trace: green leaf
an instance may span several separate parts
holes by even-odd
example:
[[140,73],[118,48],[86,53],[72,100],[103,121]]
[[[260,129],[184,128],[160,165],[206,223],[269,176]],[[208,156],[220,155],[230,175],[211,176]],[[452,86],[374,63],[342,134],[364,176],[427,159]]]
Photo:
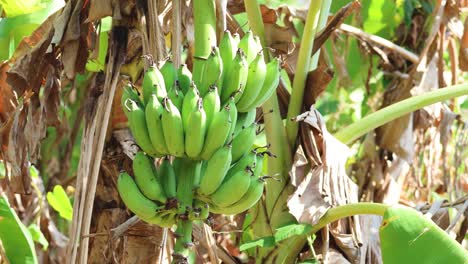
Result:
[[[5,18],[0,18],[0,60],[4,60],[9,59],[20,42],[25,36],[29,36],[36,28],[52,14],[65,5],[64,0],[50,0],[40,4],[39,8],[28,9],[20,6],[16,6],[17,3],[23,3],[29,1],[14,1],[0,0],[0,4],[4,8],[8,6],[10,14],[13,12],[14,16],[9,15]],[[16,12],[16,8],[20,8],[22,12]],[[11,5],[10,7],[11,2],[16,2]],[[7,12],[6,9],[3,11]]]
[[265,237],[254,240],[243,244],[239,247],[240,251],[244,251],[251,248],[256,247],[271,247],[275,245],[275,238],[272,236],[267,236],[269,237]]
[[293,236],[300,235],[304,235],[310,233],[312,226],[308,224],[291,224],[277,229],[276,233],[274,234],[275,242],[278,242],[289,238]]
[[57,185],[55,186],[54,187],[53,192],[48,192],[47,195],[47,199],[52,208],[58,212],[61,217],[65,219],[70,220],[72,219],[73,211],[73,209],[69,199],[62,186],[58,185]]
[[19,1],[17,0],[0,0],[0,4],[2,7],[7,17],[14,17],[19,15],[28,14],[43,8],[43,3],[42,3],[38,0],[23,0]]
[[242,251],[255,247],[271,247],[275,245],[279,242],[294,236],[300,235],[304,235],[310,233],[312,226],[308,224],[292,224],[290,225],[284,226],[277,229],[274,236],[269,236],[261,238],[242,244],[239,248]]
[[5,163],[4,161],[0,161],[0,179],[1,179],[5,178],[6,174]]
[[37,178],[39,176],[39,172],[35,166],[33,165],[31,165],[29,169],[30,170],[30,174],[32,178]]
[[403,10],[398,8],[396,1],[382,0],[373,0],[371,1],[362,1],[362,6],[361,10],[363,21],[363,27],[365,31],[372,34],[376,34],[382,37],[389,39],[393,36],[396,29],[399,24],[400,24],[404,14],[401,14]]
[[34,243],[28,230],[19,219],[15,212],[10,206],[5,196],[0,196],[0,239],[6,256],[9,262],[13,264],[15,263],[28,264],[34,264],[38,263],[35,251]]
[[46,251],[49,245],[48,241],[47,240],[40,229],[36,224],[31,224],[28,228],[29,231],[33,240],[41,245],[43,250]]

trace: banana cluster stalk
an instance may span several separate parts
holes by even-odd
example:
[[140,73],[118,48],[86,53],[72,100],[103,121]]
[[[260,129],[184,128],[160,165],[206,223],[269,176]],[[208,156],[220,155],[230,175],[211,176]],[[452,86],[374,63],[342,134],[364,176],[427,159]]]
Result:
[[271,153],[261,148],[253,148],[258,129],[256,122],[256,108],[260,106],[276,91],[280,78],[280,61],[276,58],[266,64],[259,39],[249,30],[242,39],[236,34],[225,31],[218,47],[205,48],[198,50],[204,54],[193,58],[193,72],[184,63],[178,68],[169,60],[164,63],[161,68],[153,65],[144,73],[141,94],[131,86],[126,87],[122,95],[121,104],[128,119],[129,127],[141,151],[137,153],[133,161],[133,177],[124,171],[119,175],[117,187],[123,202],[133,213],[146,222],[164,227],[177,226],[178,241],[175,246],[175,252],[185,258],[187,247],[191,240],[191,221],[202,221],[208,218],[210,212],[229,215],[237,214],[247,210],[257,203],[263,194],[265,182],[262,172],[264,156]]

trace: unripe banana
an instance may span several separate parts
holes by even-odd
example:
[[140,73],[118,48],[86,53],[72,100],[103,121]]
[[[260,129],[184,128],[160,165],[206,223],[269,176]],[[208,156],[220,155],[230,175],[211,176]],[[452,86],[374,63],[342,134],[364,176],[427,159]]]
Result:
[[148,68],[149,69],[145,72],[142,86],[144,103],[146,104],[150,98],[151,94],[156,94],[156,95],[160,101],[165,97],[167,96],[166,88],[163,75],[161,73],[158,68],[154,65],[153,65]]
[[151,200],[158,201],[162,203],[166,203],[167,199],[166,195],[157,177],[157,172],[155,168],[152,160],[142,152],[138,152],[135,156],[133,163],[133,169],[135,176],[135,180],[138,187],[145,196]]
[[188,157],[194,159],[198,158],[203,149],[207,127],[206,113],[204,111],[201,98],[199,98],[198,105],[197,109],[192,111],[189,116],[186,128],[185,137],[185,151]]
[[254,38],[256,45],[256,49],[259,51],[257,52],[261,52],[263,48],[261,42],[260,38],[258,36],[254,36]]
[[245,170],[248,166],[251,170],[255,170],[257,163],[257,156],[258,154],[254,151],[250,151],[247,153],[238,161],[231,167],[227,173],[226,178],[227,179],[231,177],[238,172],[241,171]]
[[208,92],[203,98],[203,107],[206,113],[207,123],[208,128],[210,124],[213,119],[215,113],[219,112],[221,104],[220,99],[218,94],[218,90],[216,86],[211,86],[209,91]]
[[265,158],[265,153],[268,153],[266,152],[262,152],[264,153],[259,153],[257,154],[256,163],[255,167],[253,171],[253,176],[257,178],[261,178],[263,174],[263,166]]
[[223,64],[219,49],[214,46],[209,58],[207,60],[205,65],[203,74],[201,84],[198,88],[202,96],[204,96],[212,85],[219,87],[219,81],[223,71]]
[[238,101],[241,95],[244,90],[248,76],[248,64],[245,56],[242,50],[239,49],[236,54],[232,62],[230,70],[225,72],[223,83],[223,87],[221,95],[221,99],[224,104],[230,97],[235,96],[236,100]]
[[225,144],[229,134],[231,123],[229,112],[230,109],[228,105],[220,111],[215,113],[213,120],[208,127],[208,129],[205,141],[203,150],[201,154],[201,158],[205,160],[210,159],[214,152],[219,148]]
[[258,46],[255,40],[253,32],[250,30],[245,33],[245,34],[241,39],[238,45],[238,48],[242,49],[246,56],[248,64],[250,64],[255,58],[260,50],[259,51]]
[[166,97],[163,101],[164,110],[162,114],[162,124],[166,145],[170,154],[177,157],[182,157],[184,154],[184,131],[181,116],[179,111],[176,106],[172,103],[170,99]]
[[256,126],[257,125],[253,124],[241,130],[234,138],[232,142],[233,149],[232,152],[232,159],[234,162],[238,160],[246,153],[251,149],[256,137]]
[[193,63],[192,80],[198,88],[201,86],[204,75],[204,70],[207,62],[207,58],[203,58],[195,57],[193,59]]
[[232,63],[236,55],[237,49],[237,43],[231,34],[227,29],[224,33],[219,45],[219,50],[222,60],[223,66],[223,70],[222,74],[220,78],[220,82],[219,87],[223,87],[224,79],[225,74],[226,76],[226,72],[230,71]]
[[189,117],[192,112],[197,109],[197,105],[200,98],[198,90],[193,82],[192,82],[190,86],[188,91],[185,94],[182,106],[182,109],[181,113],[183,122],[184,129],[188,129],[188,123]]
[[253,109],[259,107],[267,100],[268,100],[275,91],[279,84],[281,73],[280,60],[275,58],[267,64],[266,75],[265,80],[261,89],[258,95],[252,104],[247,107],[249,109]]
[[128,116],[129,126],[133,136],[136,142],[143,151],[152,156],[157,156],[161,155],[157,151],[152,145],[148,131],[145,114],[144,110],[134,101],[129,99],[125,102],[128,106]]
[[219,187],[223,181],[229,168],[231,164],[232,159],[231,150],[231,145],[228,144],[216,150],[212,156],[207,162],[206,168],[201,178],[201,182],[198,191],[201,195],[207,196],[215,192]]
[[121,105],[123,110],[127,117],[128,116],[129,110],[129,109],[126,104],[127,102],[128,104],[127,99],[130,99],[136,102],[138,103],[136,104],[142,105],[143,104],[137,92],[137,91],[134,90],[131,85],[127,85],[122,89],[124,89],[121,98]]
[[188,68],[186,64],[182,64],[179,68],[177,74],[178,79],[179,81],[180,87],[184,95],[187,94],[188,91],[192,81],[192,74]]
[[214,204],[221,207],[226,207],[240,200],[242,196],[246,193],[249,188],[250,183],[251,179],[251,168],[247,168],[243,170],[236,173],[231,177],[223,182],[216,192],[211,195],[211,199]]
[[174,83],[178,78],[177,77],[177,70],[174,64],[171,60],[167,60],[164,64],[160,69],[160,71],[164,79],[165,86],[168,92],[169,92],[172,87],[173,87]]
[[231,34],[227,29],[224,33],[219,45],[219,50],[223,63],[224,69],[228,70],[230,67],[231,62],[233,61],[237,51],[237,43]]
[[160,166],[159,167],[158,174],[162,185],[167,197],[172,198],[176,197],[177,180],[175,172],[173,167],[170,162],[168,158],[164,158]]
[[184,95],[181,90],[179,85],[179,81],[176,80],[172,88],[168,93],[168,97],[170,98],[172,102],[179,110],[180,111],[182,110],[182,106],[184,98]]
[[226,215],[233,215],[241,213],[253,207],[258,201],[262,196],[265,184],[264,180],[260,179],[252,178],[248,189],[246,193],[242,196],[240,200],[231,205],[227,207],[220,207],[214,208],[210,206],[210,211]]
[[153,146],[156,151],[161,154],[165,155],[169,153],[165,141],[162,126],[161,116],[163,111],[163,107],[157,98],[155,94],[152,94],[146,106],[145,111],[145,116],[150,139]]
[[143,195],[138,187],[132,177],[125,172],[121,172],[118,178],[117,184],[117,188],[122,200],[129,210],[136,214],[145,218],[150,218],[155,216],[157,212],[160,207],[155,203]]
[[252,125],[255,122],[256,118],[256,109],[253,109],[245,113],[238,113],[238,116],[235,129],[234,130],[234,137],[240,133],[243,129],[248,127]]
[[237,103],[237,108],[239,112],[246,112],[250,110],[249,106],[253,104],[261,89],[265,80],[266,74],[266,65],[263,57],[263,53],[259,52],[257,56],[253,62],[249,66],[249,71],[247,80],[244,91],[242,94],[241,98]]
[[233,137],[234,130],[236,126],[237,122],[237,118],[238,114],[237,108],[233,97],[231,97],[227,104],[229,106],[230,110],[229,115],[230,115],[231,125],[230,130],[228,134],[228,140],[231,140]]
[[152,224],[157,225],[164,228],[171,228],[175,223],[176,225],[176,214],[174,213],[169,213],[169,214],[162,212],[158,212],[155,216],[148,218],[143,217],[139,216],[139,218],[148,223]]

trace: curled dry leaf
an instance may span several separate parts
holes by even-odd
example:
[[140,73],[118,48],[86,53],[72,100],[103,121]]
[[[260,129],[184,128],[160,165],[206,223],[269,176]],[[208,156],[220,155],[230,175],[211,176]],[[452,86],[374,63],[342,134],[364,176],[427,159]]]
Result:
[[[312,167],[310,171],[299,185],[293,195],[289,198],[288,205],[290,212],[299,222],[306,223],[315,224],[331,206],[337,206],[345,204],[358,202],[358,191],[357,187],[346,174],[345,170],[345,166],[350,151],[348,147],[336,139],[327,131],[324,120],[320,113],[315,109],[311,107],[310,111],[304,113],[297,117],[297,121],[303,121],[315,129],[309,129],[309,133],[320,133],[323,139],[319,148],[323,152],[315,154],[321,158],[322,164]],[[331,234],[341,249],[346,252],[349,259],[355,259],[359,256],[360,232],[360,226],[358,217],[355,217],[353,222],[348,219],[343,219],[330,226]],[[311,140],[314,140],[315,136],[310,136]]]

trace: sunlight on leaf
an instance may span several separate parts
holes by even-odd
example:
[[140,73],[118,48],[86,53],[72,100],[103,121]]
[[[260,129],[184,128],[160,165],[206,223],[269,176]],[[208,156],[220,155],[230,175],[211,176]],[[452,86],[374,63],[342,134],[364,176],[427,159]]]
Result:
[[6,197],[2,196],[0,199],[0,239],[2,243],[3,249],[10,263],[34,264],[38,263],[37,261],[34,244],[28,231],[9,204]]
[[41,245],[42,245],[42,249],[45,251],[48,249],[49,243],[40,229],[36,224],[31,224],[28,228],[29,231],[33,240]]
[[60,216],[68,220],[71,220],[72,218],[73,213],[73,209],[69,199],[62,186],[58,185],[56,185],[53,190],[53,192],[48,192],[47,195],[47,199],[49,203],[55,211],[56,210],[60,215]]

